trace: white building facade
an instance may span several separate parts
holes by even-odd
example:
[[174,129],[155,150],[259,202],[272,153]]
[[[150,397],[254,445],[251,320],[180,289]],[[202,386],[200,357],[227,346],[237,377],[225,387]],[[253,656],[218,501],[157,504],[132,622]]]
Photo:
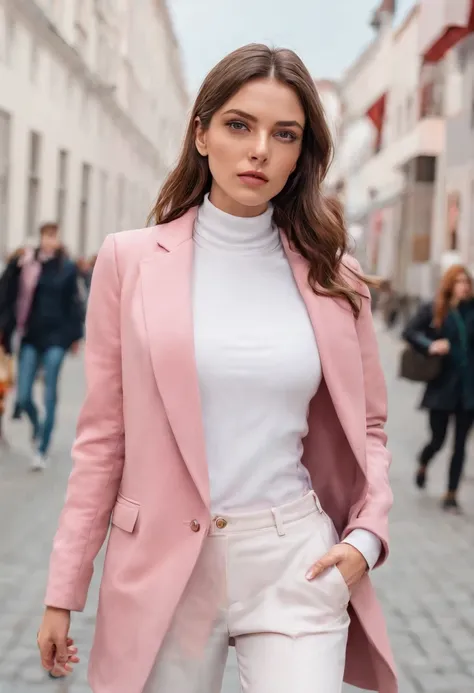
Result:
[[0,257],[20,245],[36,241],[39,223],[58,220],[67,247],[73,256],[88,256],[96,252],[106,234],[117,230],[143,226],[160,186],[176,157],[181,143],[188,106],[178,47],[164,0],[0,0]]
[[[420,47],[423,29],[422,5],[416,4],[400,24],[394,22],[395,2],[381,3],[374,41],[345,75],[341,87],[344,109],[343,137],[340,147],[338,176],[344,184],[348,214],[360,222],[365,231],[362,261],[367,271],[391,279],[398,292],[413,297],[431,297],[437,274],[434,259],[436,249],[433,240],[433,229],[439,216],[440,191],[445,182],[442,173],[446,148],[445,109],[446,72],[443,66],[426,62]],[[359,132],[360,147],[350,140],[357,127]]]

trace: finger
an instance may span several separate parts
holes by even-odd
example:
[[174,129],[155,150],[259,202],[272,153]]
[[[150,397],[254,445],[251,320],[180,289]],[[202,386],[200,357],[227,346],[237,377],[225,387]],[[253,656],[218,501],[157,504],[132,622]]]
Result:
[[57,679],[61,678],[66,676],[68,672],[67,672],[63,666],[59,666],[58,664],[55,664],[53,668],[49,673],[50,678]]
[[74,645],[74,639],[70,637],[68,637],[66,643],[67,641],[67,646],[69,647]]
[[60,666],[66,663],[68,659],[68,652],[66,642],[66,637],[62,638],[58,638],[56,645],[56,652],[55,657],[56,661]]
[[51,642],[46,642],[39,645],[40,649],[41,663],[44,669],[48,671],[52,669],[54,665],[53,646]]
[[339,552],[333,548],[326,554],[314,564],[309,569],[306,574],[306,579],[311,580],[313,579],[329,568],[337,564],[341,559]]

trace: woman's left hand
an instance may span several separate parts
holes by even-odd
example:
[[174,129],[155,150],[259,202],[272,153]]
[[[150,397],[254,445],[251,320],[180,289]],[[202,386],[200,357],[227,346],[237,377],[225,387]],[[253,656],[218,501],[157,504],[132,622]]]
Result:
[[337,566],[343,577],[349,589],[359,582],[368,570],[367,562],[361,552],[350,544],[344,543],[339,543],[334,546],[307,571],[306,578],[312,580],[323,573],[324,571],[333,566]]

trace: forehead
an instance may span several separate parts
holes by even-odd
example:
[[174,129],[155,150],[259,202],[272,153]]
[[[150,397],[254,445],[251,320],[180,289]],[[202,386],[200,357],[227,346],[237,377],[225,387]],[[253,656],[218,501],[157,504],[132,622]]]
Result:
[[228,100],[220,110],[222,112],[235,108],[254,116],[260,120],[269,120],[275,122],[282,120],[296,120],[303,124],[305,120],[304,110],[296,91],[287,85],[271,78],[265,79],[252,80],[246,84]]

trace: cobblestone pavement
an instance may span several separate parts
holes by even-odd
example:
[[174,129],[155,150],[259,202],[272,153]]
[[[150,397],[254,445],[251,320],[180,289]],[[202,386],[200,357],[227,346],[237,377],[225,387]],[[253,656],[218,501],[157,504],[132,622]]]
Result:
[[[390,393],[390,419],[388,429],[393,456],[392,477],[396,500],[392,518],[392,556],[388,565],[375,573],[374,579],[385,607],[401,680],[400,693],[473,693],[474,686],[474,447],[471,451],[461,499],[467,512],[463,518],[444,516],[438,506],[445,479],[447,453],[442,454],[434,467],[427,494],[419,496],[412,484],[415,453],[425,435],[425,417],[414,408],[418,395],[417,387],[396,380],[398,342],[380,330],[381,350]],[[56,683],[46,679],[39,666],[35,643],[35,636],[41,614],[49,548],[63,497],[69,468],[69,451],[73,435],[74,423],[83,388],[81,361],[72,359],[67,364],[62,384],[60,418],[55,441],[51,468],[42,475],[27,472],[29,451],[27,427],[24,422],[8,425],[12,446],[11,452],[0,451],[0,656],[0,693],[87,693],[86,660],[92,632],[97,592],[97,575],[94,579],[87,610],[73,618],[73,634],[80,647],[83,661],[72,678],[65,682]],[[226,675],[224,693],[237,693],[239,689],[235,663],[231,657]]]

